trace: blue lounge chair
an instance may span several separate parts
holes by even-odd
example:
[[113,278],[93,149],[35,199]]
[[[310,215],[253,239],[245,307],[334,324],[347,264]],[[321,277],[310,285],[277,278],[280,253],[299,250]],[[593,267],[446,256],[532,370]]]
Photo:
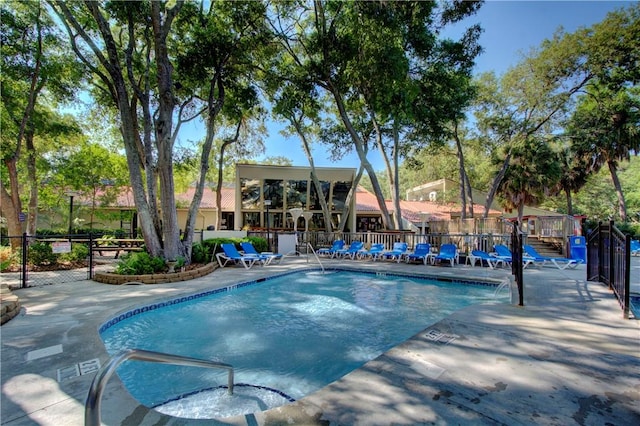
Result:
[[444,244],[440,247],[440,251],[438,255],[434,257],[434,261],[448,261],[452,267],[457,260],[458,254],[456,245],[452,244]]
[[329,248],[321,248],[317,250],[317,254],[320,255],[329,256],[332,258],[334,257],[336,252],[344,248],[344,240],[339,239],[339,240],[334,241],[331,247]]
[[512,263],[512,254],[510,250],[507,246],[499,244],[498,244],[494,246],[494,256],[495,256],[499,258],[508,263]]
[[401,242],[396,242],[393,246],[392,250],[388,251],[382,253],[381,257],[386,259],[395,260],[398,264],[402,259],[402,257],[406,254],[408,246],[407,243]]
[[631,240],[630,245],[630,252],[632,256],[640,256],[640,240]]
[[241,242],[241,246],[243,251],[246,256],[256,256],[263,265],[268,265],[274,261],[280,262],[284,256],[281,254],[277,254],[270,252],[258,252],[255,248],[251,242]]
[[220,245],[224,252],[217,253],[216,257],[220,266],[221,267],[225,267],[230,261],[234,264],[242,264],[246,269],[250,269],[258,259],[256,256],[251,256],[241,255],[238,251],[233,243],[224,243]]
[[471,264],[472,268],[479,260],[481,267],[483,262],[484,260],[492,270],[493,269],[498,266],[503,266],[507,264],[503,259],[485,252],[481,250],[472,250],[471,254],[467,255],[466,262]]
[[[506,263],[512,263],[512,252],[507,246],[498,244],[494,246],[494,253],[490,253],[501,259]],[[523,268],[528,268],[526,267],[532,264],[535,264],[535,259],[529,256],[523,254]]]
[[583,263],[582,259],[561,258],[544,256],[540,255],[531,245],[524,245],[523,248],[528,257],[534,258],[534,262],[538,262],[544,265],[548,262],[552,263],[555,266],[559,269],[563,270],[569,268],[576,268],[579,264]]
[[336,251],[334,257],[338,257],[354,259],[358,251],[362,250],[364,243],[360,241],[353,241],[348,248],[339,250]]
[[412,261],[422,261],[422,263],[426,265],[428,259],[430,255],[430,244],[426,243],[418,243],[413,253],[410,253],[405,256],[406,262],[409,263]]
[[369,259],[374,261],[379,258],[384,251],[384,244],[376,243],[371,245],[370,249],[366,250],[367,249],[360,249],[356,255],[359,259]]

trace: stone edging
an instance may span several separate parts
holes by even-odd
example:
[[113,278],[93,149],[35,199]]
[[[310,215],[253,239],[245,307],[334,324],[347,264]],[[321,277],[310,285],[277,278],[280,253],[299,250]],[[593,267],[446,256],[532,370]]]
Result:
[[1,310],[1,314],[0,325],[4,324],[19,314],[21,307],[18,296],[13,294],[9,286],[3,283],[0,287]]
[[101,283],[115,285],[120,285],[128,283],[145,284],[157,284],[177,282],[190,280],[201,277],[213,272],[217,265],[216,263],[210,263],[197,269],[182,272],[136,275],[125,275],[103,272],[95,272],[93,280]]

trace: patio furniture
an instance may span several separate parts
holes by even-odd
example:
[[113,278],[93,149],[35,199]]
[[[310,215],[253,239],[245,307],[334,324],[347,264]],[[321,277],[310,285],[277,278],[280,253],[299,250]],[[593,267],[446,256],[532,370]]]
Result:
[[240,254],[233,243],[224,243],[220,245],[224,252],[217,253],[216,257],[220,266],[221,267],[225,267],[229,263],[238,264],[242,264],[246,269],[250,269],[259,259],[255,256],[249,256]]

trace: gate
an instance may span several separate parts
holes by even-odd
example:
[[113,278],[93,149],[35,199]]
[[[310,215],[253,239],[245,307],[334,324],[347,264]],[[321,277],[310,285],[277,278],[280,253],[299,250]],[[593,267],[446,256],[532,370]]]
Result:
[[631,237],[623,234],[611,221],[605,224],[600,222],[596,228],[589,233],[587,240],[587,280],[600,282],[607,284],[616,297],[623,311],[623,318],[629,318],[630,306],[630,245]]
[[[22,236],[14,236],[2,237],[3,246],[9,245],[17,239],[20,241],[18,253],[12,253],[12,262],[7,261],[3,262],[1,274],[2,283],[14,287],[23,288],[86,280],[91,278],[91,266],[93,260],[91,254],[91,236],[85,235],[28,236],[25,232]],[[73,248],[75,244],[86,246],[87,250]],[[74,256],[82,256],[82,259],[75,259]],[[81,255],[86,252],[86,256]]]

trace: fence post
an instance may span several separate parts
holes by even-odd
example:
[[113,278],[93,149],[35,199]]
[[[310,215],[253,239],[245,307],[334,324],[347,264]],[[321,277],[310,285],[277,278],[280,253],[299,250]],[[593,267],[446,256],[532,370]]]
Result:
[[88,278],[89,280],[93,279],[93,232],[89,231],[89,261]]
[[602,228],[603,226],[601,221],[599,221],[597,229],[598,231],[598,266],[597,270],[598,276],[598,281],[602,282],[603,276],[603,272],[604,250],[604,243],[602,234]]
[[609,289],[612,290],[613,288],[613,283],[615,283],[615,251],[613,235],[614,221],[610,219],[609,224],[609,245],[608,249],[609,251],[608,255],[609,259],[609,272],[608,277]]
[[630,256],[631,248],[631,237],[628,233],[625,237],[625,268],[624,285],[623,318],[628,319],[629,318],[630,302],[630,286],[631,254]]
[[22,256],[21,254],[22,259],[21,282],[21,288],[27,288],[27,269],[28,253],[27,234],[25,231],[22,236]]
[[519,306],[524,306],[523,270],[522,253],[522,234],[519,230],[519,221],[515,221],[512,230],[512,273],[515,277],[519,295]]

